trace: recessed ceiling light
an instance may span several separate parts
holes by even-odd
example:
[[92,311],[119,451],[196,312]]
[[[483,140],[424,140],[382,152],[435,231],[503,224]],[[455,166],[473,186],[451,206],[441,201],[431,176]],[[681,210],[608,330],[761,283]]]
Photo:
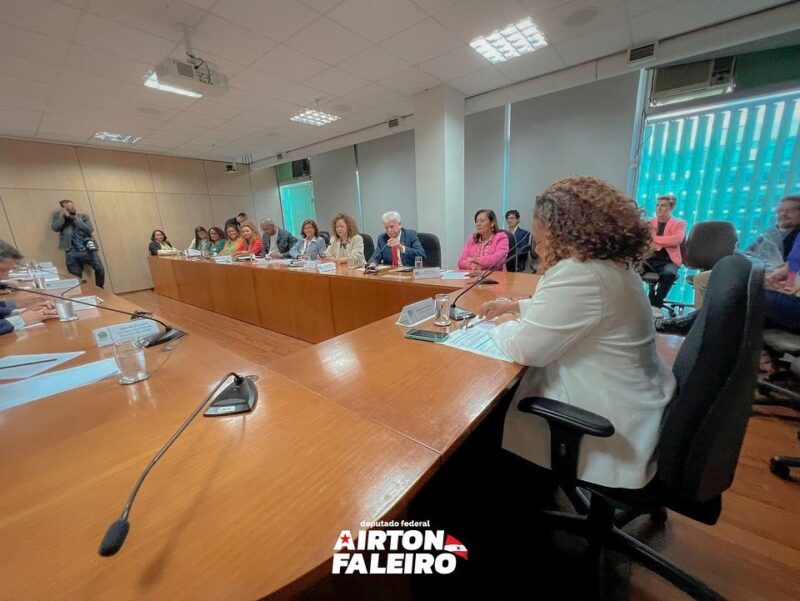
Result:
[[159,82],[156,72],[151,72],[143,84],[147,87],[159,90],[169,92],[194,98],[202,98],[202,94],[194,91]]
[[577,27],[585,25],[598,16],[600,10],[596,7],[589,7],[577,10],[568,16],[564,21],[567,26],[572,27]]
[[338,116],[312,109],[308,109],[303,112],[291,118],[292,121],[298,122],[310,125],[319,126],[323,126],[338,120],[341,118]]
[[493,64],[504,62],[508,60],[534,51],[548,45],[544,36],[537,26],[533,24],[529,17],[514,24],[510,24],[501,30],[496,30],[487,35],[476,38],[469,45]]
[[133,135],[99,131],[94,134],[92,138],[100,140],[123,143],[134,144],[141,140],[142,137]]

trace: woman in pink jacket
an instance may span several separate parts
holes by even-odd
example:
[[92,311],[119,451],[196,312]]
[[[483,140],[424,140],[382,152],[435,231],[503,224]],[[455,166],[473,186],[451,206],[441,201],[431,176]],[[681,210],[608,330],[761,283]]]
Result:
[[658,283],[650,288],[649,300],[653,310],[653,315],[657,317],[662,316],[661,308],[669,292],[677,278],[677,272],[683,262],[680,247],[686,235],[686,221],[673,216],[672,212],[675,207],[677,200],[673,194],[662,194],[657,198],[656,215],[650,222],[652,238],[650,249],[651,253],[646,259],[644,265],[644,271],[657,273],[659,277]]
[[509,250],[509,243],[507,233],[497,228],[497,219],[493,210],[481,209],[475,215],[476,233],[469,236],[459,258],[458,267],[462,269],[476,270],[487,269],[501,265],[499,270],[506,271],[504,262]]

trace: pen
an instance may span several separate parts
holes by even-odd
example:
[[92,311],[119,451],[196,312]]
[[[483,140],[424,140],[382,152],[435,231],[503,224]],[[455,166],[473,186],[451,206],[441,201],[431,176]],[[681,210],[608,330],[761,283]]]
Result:
[[29,362],[15,364],[13,365],[0,366],[0,369],[6,369],[20,367],[33,365],[51,362],[58,360],[52,357],[51,359],[47,359]]

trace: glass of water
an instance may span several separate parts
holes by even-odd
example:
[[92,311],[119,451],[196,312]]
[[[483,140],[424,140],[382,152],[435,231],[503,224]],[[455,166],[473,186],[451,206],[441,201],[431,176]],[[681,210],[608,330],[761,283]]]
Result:
[[442,327],[451,325],[451,321],[449,317],[450,305],[450,298],[449,294],[438,294],[434,296],[435,304],[435,316],[434,325]]
[[415,270],[419,270],[423,268],[423,258],[419,256],[418,256],[416,257],[415,258]]
[[55,303],[55,307],[60,321],[65,322],[77,320],[78,318],[75,312],[74,305],[70,300],[59,299]]
[[148,378],[150,374],[147,372],[144,346],[140,340],[114,343],[114,354],[116,363],[121,375],[118,383],[125,384],[132,384]]

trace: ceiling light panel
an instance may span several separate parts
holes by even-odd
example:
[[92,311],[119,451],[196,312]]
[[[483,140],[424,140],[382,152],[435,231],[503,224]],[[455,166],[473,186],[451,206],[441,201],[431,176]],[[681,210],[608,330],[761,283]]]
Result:
[[203,94],[194,91],[159,82],[156,72],[152,72],[146,79],[144,83],[145,86],[151,88],[197,99],[203,97]]
[[135,144],[140,141],[143,137],[133,135],[101,131],[94,133],[93,138],[98,140],[115,142],[131,144]]
[[292,121],[303,123],[308,125],[323,126],[336,121],[341,117],[313,109],[309,109],[291,118]]
[[508,60],[534,51],[540,48],[547,46],[547,42],[542,33],[529,17],[514,24],[510,24],[501,30],[496,30],[487,35],[476,38],[469,45],[493,64],[504,62]]

